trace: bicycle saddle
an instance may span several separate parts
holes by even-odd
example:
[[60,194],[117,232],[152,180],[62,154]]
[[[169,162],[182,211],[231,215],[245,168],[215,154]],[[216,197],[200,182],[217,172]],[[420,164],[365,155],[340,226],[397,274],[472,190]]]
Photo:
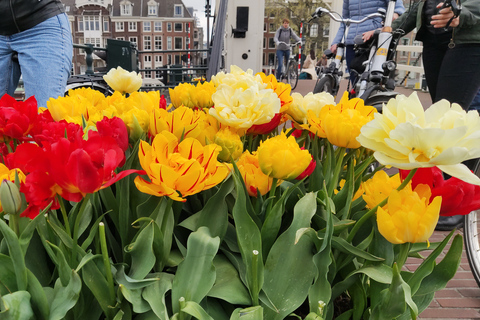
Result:
[[334,57],[334,53],[329,49],[326,49],[324,52],[325,56],[326,54],[327,59],[329,59],[333,57]]

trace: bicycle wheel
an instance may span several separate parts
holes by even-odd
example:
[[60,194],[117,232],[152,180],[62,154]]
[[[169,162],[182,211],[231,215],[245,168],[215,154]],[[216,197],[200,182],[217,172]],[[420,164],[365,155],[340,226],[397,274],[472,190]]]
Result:
[[298,66],[293,63],[289,63],[287,67],[286,73],[287,75],[287,84],[288,82],[291,86],[291,87],[293,91],[296,87],[298,82]]
[[313,93],[327,92],[331,94],[332,95],[334,95],[334,79],[330,76],[326,75],[317,81],[313,91]]
[[[480,286],[480,240],[479,236],[480,224],[480,210],[475,210],[464,216],[464,240],[466,253],[471,270],[474,277],[476,281],[478,286]],[[474,172],[478,176],[480,176],[480,161],[476,161]]]
[[389,100],[396,97],[399,94],[396,92],[379,92],[377,93],[372,95],[368,97],[363,101],[365,101],[365,105],[374,106],[377,110],[377,111],[381,113],[383,109],[383,105],[388,103]]

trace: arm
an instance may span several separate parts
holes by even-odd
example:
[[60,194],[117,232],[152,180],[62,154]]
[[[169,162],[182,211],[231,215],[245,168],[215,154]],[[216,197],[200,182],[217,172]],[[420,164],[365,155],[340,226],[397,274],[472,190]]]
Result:
[[[480,0],[466,0],[462,5],[462,9],[459,16],[452,20],[450,26],[462,28],[463,27],[468,28],[480,22]],[[453,13],[450,7],[443,9],[439,11],[437,15],[432,16],[432,20],[431,24],[436,28],[445,27],[449,20],[453,17]],[[443,3],[441,3],[436,7],[438,8],[442,7]]]
[[395,6],[395,8],[394,12],[398,14],[398,16],[403,15],[401,14],[405,13],[405,8],[403,4],[403,1],[401,0],[397,0]]
[[[337,44],[341,42],[345,32],[345,25],[342,23],[340,23],[340,26],[335,37],[332,42],[332,47]],[[345,18],[349,18],[349,0],[344,0],[343,4],[342,17]],[[334,50],[333,50],[331,51],[336,51]],[[335,48],[336,50],[336,45]]]
[[404,30],[406,34],[407,33],[411,31],[416,27],[416,23],[418,11],[418,9],[420,2],[415,2],[408,10],[407,12],[401,15],[398,19],[394,20],[392,24],[392,28],[395,30],[400,28]]
[[301,40],[301,38],[295,33],[293,29],[289,28],[291,29],[291,34],[292,38],[296,41],[294,42],[300,42]]
[[279,41],[279,38],[280,28],[278,29],[277,30],[274,37],[274,41],[275,45],[278,45]]

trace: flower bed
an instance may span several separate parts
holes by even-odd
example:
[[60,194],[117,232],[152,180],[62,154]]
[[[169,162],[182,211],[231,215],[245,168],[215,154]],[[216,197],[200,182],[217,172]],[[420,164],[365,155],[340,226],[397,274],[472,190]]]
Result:
[[[381,114],[358,98],[349,100],[346,93],[338,104],[326,93],[301,95],[271,76],[243,71],[233,65],[230,73],[219,72],[210,82],[180,85],[170,90],[171,106],[156,92],[137,92],[142,80],[117,68],[105,77],[116,93],[108,97],[89,89],[72,90],[67,97],[49,100],[48,110],[38,110],[34,97],[20,103],[6,95],[0,99],[0,131],[2,135],[0,247],[0,314],[7,319],[344,319],[415,319],[454,275],[459,265],[463,245],[461,236],[451,234],[439,243],[428,243],[440,215],[466,214],[480,205],[474,199],[479,191],[480,180],[460,162],[480,156],[480,119],[477,112],[464,112],[459,106],[442,100],[424,111],[415,94],[390,100]],[[414,272],[401,269],[408,256],[420,257],[428,249],[430,254]],[[401,168],[400,174],[388,176],[382,166]],[[443,258],[439,256],[448,243],[451,247]],[[454,177],[444,181],[442,171]],[[463,190],[462,197],[454,195],[453,190]]]

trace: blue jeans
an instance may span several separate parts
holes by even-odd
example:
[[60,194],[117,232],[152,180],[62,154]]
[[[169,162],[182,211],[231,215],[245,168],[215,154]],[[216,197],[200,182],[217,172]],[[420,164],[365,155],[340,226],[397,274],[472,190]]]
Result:
[[277,61],[277,65],[276,78],[279,79],[281,74],[283,70],[283,63],[284,61],[288,61],[290,54],[290,50],[278,50],[276,51]]
[[480,90],[479,90],[476,95],[471,104],[470,105],[468,110],[478,110],[476,111],[480,112]]
[[[21,74],[24,84],[26,97],[35,96],[39,107],[47,107],[46,103],[50,97],[57,98],[64,95],[67,80],[70,75],[72,64],[73,47],[69,21],[66,14],[60,14],[42,22],[27,30],[8,36],[0,36],[0,97],[7,93],[13,96]],[[14,52],[18,52],[18,62],[11,60]]]

